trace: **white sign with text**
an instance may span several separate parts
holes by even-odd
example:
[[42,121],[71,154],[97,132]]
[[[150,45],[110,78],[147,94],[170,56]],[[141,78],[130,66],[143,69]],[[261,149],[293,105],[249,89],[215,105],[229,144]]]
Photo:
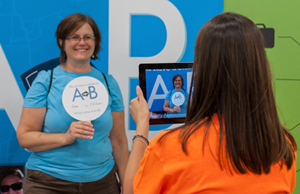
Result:
[[105,111],[108,105],[108,93],[106,87],[98,80],[92,77],[86,76],[83,76],[76,78],[69,82],[66,86],[63,92],[62,99],[63,105],[68,114],[74,118],[81,121],[90,121],[94,120],[102,115]]

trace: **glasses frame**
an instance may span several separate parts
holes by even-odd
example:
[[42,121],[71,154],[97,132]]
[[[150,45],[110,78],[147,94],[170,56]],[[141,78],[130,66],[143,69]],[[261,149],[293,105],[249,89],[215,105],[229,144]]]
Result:
[[[89,43],[89,41],[95,41],[96,37],[94,36],[86,36],[82,37],[78,36],[73,36],[65,38],[67,40],[72,41],[76,43],[78,43],[83,39],[85,43]],[[86,39],[87,38],[89,39]]]

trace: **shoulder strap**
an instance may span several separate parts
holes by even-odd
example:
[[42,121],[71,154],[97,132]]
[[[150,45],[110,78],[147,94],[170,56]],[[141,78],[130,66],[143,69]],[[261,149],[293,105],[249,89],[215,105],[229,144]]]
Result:
[[173,90],[173,88],[170,92],[169,96],[170,100],[171,101]]
[[47,97],[49,93],[51,88],[53,76],[53,68],[51,71],[50,82],[47,95]]
[[188,95],[187,91],[183,88],[182,88],[184,91],[187,98],[188,96]]
[[111,94],[107,80],[107,79],[104,73],[102,72],[101,72],[103,76],[106,83],[108,90],[110,96]]
[[111,94],[107,80],[107,79],[104,73],[100,71],[96,68],[96,65],[95,67],[92,63],[91,66],[92,66],[100,72],[101,72],[103,76],[106,83],[109,94],[110,96]]

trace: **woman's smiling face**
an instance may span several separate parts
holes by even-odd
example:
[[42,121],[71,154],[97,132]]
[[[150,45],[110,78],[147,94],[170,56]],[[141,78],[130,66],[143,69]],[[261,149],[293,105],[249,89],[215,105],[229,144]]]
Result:
[[[64,51],[65,51],[67,57],[67,61],[68,63],[72,63],[79,64],[89,62],[90,59],[94,52],[95,47],[94,34],[94,33],[91,27],[88,23],[83,24],[78,30],[68,36],[68,37],[65,41]],[[77,41],[79,37],[80,41]]]
[[178,77],[174,80],[174,84],[175,88],[181,88],[182,86],[182,81],[180,77]]

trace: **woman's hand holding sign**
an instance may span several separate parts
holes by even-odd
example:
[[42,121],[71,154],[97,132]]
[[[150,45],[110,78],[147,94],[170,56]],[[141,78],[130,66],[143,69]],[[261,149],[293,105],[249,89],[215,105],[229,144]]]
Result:
[[81,76],[70,81],[65,88],[63,92],[62,99],[63,105],[68,114],[72,117],[79,121],[73,121],[70,126],[64,137],[67,144],[72,144],[76,138],[85,139],[92,139],[94,134],[94,130],[93,126],[91,122],[99,117],[103,114],[106,109],[108,105],[108,93],[104,85],[98,80],[92,77],[86,76]]
[[65,134],[64,137],[66,145],[67,144],[72,144],[75,140],[76,138],[85,139],[90,139],[94,134],[95,129],[94,129],[92,124],[90,122],[86,121],[76,121],[72,122],[68,130]]
[[173,110],[175,111],[173,112],[180,112],[181,108],[180,110],[180,106],[174,106]]

